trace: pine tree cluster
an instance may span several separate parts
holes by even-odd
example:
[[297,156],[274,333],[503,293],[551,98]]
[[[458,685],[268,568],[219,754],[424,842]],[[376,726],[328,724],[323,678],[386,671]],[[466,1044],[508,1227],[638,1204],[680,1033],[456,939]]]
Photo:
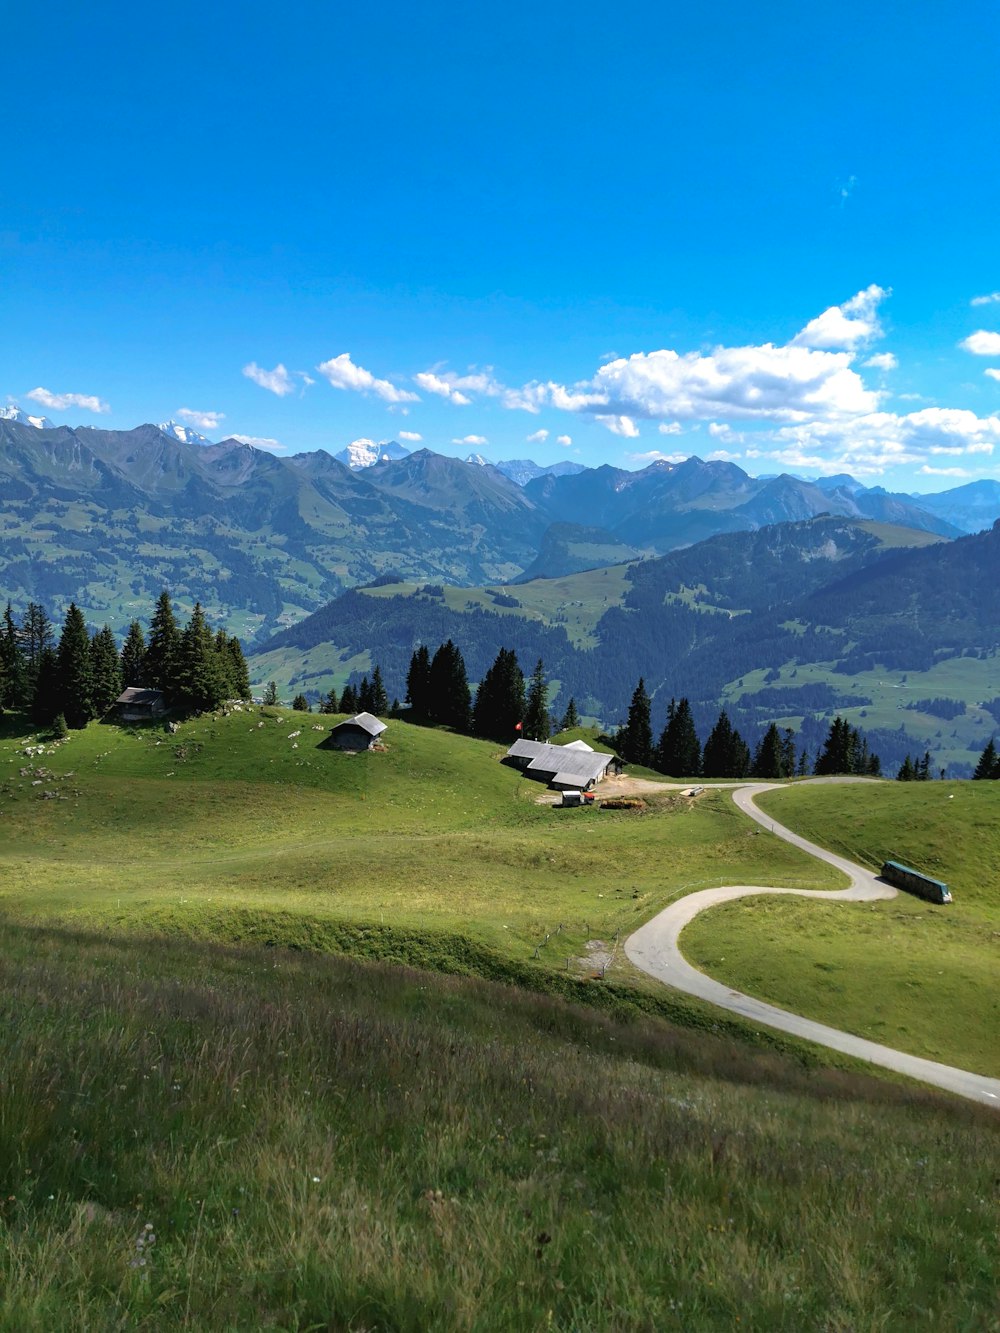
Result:
[[992,736],[984,748],[973,775],[973,780],[1000,780],[1000,754],[998,754],[994,739]]
[[185,628],[178,628],[168,592],[161,593],[150,623],[148,642],[138,621],[133,621],[120,652],[110,626],[90,632],[80,608],[71,602],[58,639],[43,607],[32,602],[18,625],[8,602],[0,630],[0,707],[27,711],[36,725],[79,729],[106,715],[125,687],[135,686],[162,690],[167,706],[183,713],[211,710],[227,699],[250,699],[249,675],[239,639],[220,629],[213,635],[197,602]]

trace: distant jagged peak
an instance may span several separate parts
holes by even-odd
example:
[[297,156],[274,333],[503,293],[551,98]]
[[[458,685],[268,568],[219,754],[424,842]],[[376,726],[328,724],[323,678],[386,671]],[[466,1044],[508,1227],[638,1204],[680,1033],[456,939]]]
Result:
[[490,460],[478,453],[471,453],[463,460],[468,464],[480,466],[493,466]]
[[28,425],[40,430],[55,429],[54,423],[45,416],[38,416],[26,413],[13,403],[5,407],[0,407],[0,420],[6,420],[15,422],[19,424]]
[[338,461],[355,470],[371,467],[380,462],[396,461],[410,456],[410,451],[394,440],[378,442],[362,436],[332,456]]
[[205,446],[213,444],[207,437],[188,426],[171,419],[165,422],[157,423],[157,428],[165,435],[181,443]]

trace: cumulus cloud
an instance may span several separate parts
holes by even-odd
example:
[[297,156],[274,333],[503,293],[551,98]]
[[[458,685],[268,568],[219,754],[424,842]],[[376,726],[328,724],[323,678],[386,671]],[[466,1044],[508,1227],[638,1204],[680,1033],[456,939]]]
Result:
[[854,350],[860,344],[880,336],[882,331],[878,319],[878,306],[889,294],[888,290],[872,284],[841,305],[834,305],[812,320],[791,341],[791,346],[823,350]]
[[317,368],[333,387],[343,390],[351,390],[376,396],[383,401],[392,404],[420,401],[418,395],[398,387],[387,380],[375,377],[370,371],[354,363],[346,352],[320,364]]
[[242,374],[256,384],[280,397],[287,396],[295,391],[295,385],[291,375],[283,364],[279,363],[274,369],[270,371],[258,366],[256,362],[252,362],[243,367]]
[[922,475],[928,475],[944,477],[954,477],[959,478],[968,477],[972,475],[968,470],[960,467],[939,468],[928,465],[924,465],[919,470]]
[[659,434],[667,435],[676,435],[682,433],[682,424],[678,421],[661,422],[658,427]]
[[478,396],[498,399],[504,408],[537,414],[546,398],[547,386],[532,383],[519,388],[514,388],[504,385],[495,378],[490,368],[460,374],[437,369],[418,373],[413,380],[427,392],[434,394],[460,406],[468,405]]
[[420,433],[409,431],[398,431],[399,439],[408,442],[421,442],[423,438]]
[[556,443],[563,447],[570,447],[573,442],[571,436],[564,434],[556,437]]
[[659,462],[666,462],[672,464],[677,464],[686,460],[687,455],[680,453],[667,454],[657,450],[652,450],[640,453],[627,453],[625,456],[627,460],[647,466]]
[[184,408],[180,408],[176,415],[183,421],[199,430],[217,430],[225,418],[225,413],[214,411],[201,411]]
[[599,413],[595,415],[595,419],[607,428],[611,433],[627,438],[638,438],[639,430],[630,416],[623,414],[607,414]]
[[959,346],[963,349],[975,355],[994,356],[1000,355],[1000,332],[982,330],[978,330],[962,341]]
[[464,437],[452,439],[452,443],[456,445],[477,446],[482,446],[488,443],[487,438],[483,436],[474,434],[469,434]]
[[971,299],[970,305],[976,307],[988,305],[996,303],[1000,303],[1000,292],[994,292],[977,296]]
[[278,454],[287,452],[286,446],[275,439],[268,437],[259,437],[240,434],[234,434],[228,437],[257,449]]
[[881,412],[838,422],[818,422],[779,428],[772,438],[772,448],[747,449],[747,457],[768,457],[789,467],[826,472],[849,471],[857,475],[879,475],[890,467],[923,463],[929,455],[990,455],[1000,443],[1000,416],[980,417],[970,410],[931,407],[903,415]]
[[886,371],[890,371],[896,369],[898,365],[898,361],[894,354],[890,353],[879,353],[870,357],[862,363],[866,367]]
[[994,368],[987,368],[984,372],[985,375],[995,380],[1000,380],[1000,369]]
[[549,430],[543,428],[536,431],[526,437],[526,442],[531,443],[544,443],[548,438],[550,433]]
[[97,396],[74,393],[54,393],[42,387],[38,387],[26,394],[27,398],[51,410],[63,412],[72,407],[99,414],[108,413],[111,409],[109,404]]

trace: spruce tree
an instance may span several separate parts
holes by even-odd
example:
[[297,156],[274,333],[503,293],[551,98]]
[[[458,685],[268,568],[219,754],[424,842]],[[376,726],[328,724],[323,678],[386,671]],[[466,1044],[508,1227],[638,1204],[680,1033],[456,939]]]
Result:
[[548,706],[548,687],[545,679],[543,660],[539,659],[528,684],[523,727],[523,734],[536,741],[545,742],[550,738],[551,728]]
[[357,691],[352,684],[348,683],[345,686],[340,699],[339,711],[353,715],[360,711]]
[[701,768],[701,750],[694,724],[689,700],[684,697],[677,703],[672,699],[668,709],[666,725],[661,735],[656,756],[656,764],[659,770],[670,775],[693,777],[699,775]]
[[305,695],[300,693],[293,698],[292,707],[293,711],[308,712],[312,711]]
[[431,662],[429,677],[429,703],[428,714],[431,721],[451,727],[456,731],[467,732],[471,724],[471,699],[464,659],[458,647],[450,639],[438,648]]
[[272,680],[267,683],[262,697],[262,701],[265,706],[274,706],[278,704],[278,695],[276,682]]
[[631,699],[626,724],[619,737],[622,758],[631,763],[648,767],[653,762],[653,745],[650,714],[650,700],[645,687],[644,678],[640,677]]
[[27,678],[18,630],[13,617],[11,603],[8,601],[0,630],[0,662],[2,666],[3,687],[0,696],[0,709],[6,708],[13,709],[25,707],[30,701],[27,684]]
[[741,776],[733,771],[735,766],[734,732],[728,715],[724,708],[705,743],[702,759],[702,773],[707,778],[725,778]]
[[181,635],[174,671],[175,683],[172,695],[177,706],[188,712],[204,712],[217,708],[226,694],[225,681],[215,649],[215,640],[206,622],[200,603],[196,602],[190,619]]
[[426,645],[421,644],[412,655],[406,679],[406,700],[409,704],[413,717],[417,720],[424,720],[428,715],[430,675],[430,656]]
[[83,615],[75,603],[71,602],[67,611],[57,651],[57,706],[52,712],[62,712],[70,729],[81,729],[95,716],[94,695],[94,684],[90,641]]
[[142,687],[145,682],[143,673],[146,650],[145,636],[138,620],[132,620],[122,649],[120,661],[123,688]]
[[171,703],[178,693],[175,677],[177,672],[181,648],[181,638],[168,592],[164,590],[159,596],[150,625],[150,631],[142,671],[146,684],[151,688],[162,690]]
[[319,708],[320,713],[328,715],[335,714],[340,711],[339,700],[335,688],[332,688],[321,702]]
[[117,700],[122,691],[121,666],[116,642],[110,626],[106,625],[92,637],[90,646],[92,677],[92,703],[95,717],[102,718]]
[[760,742],[754,755],[751,775],[756,778],[769,779],[776,779],[786,776],[785,765],[786,756],[781,735],[775,723],[772,721]]
[[230,698],[248,701],[252,698],[251,686],[248,668],[239,638],[235,636],[230,636],[226,644],[226,651],[230,660],[229,672]]
[[907,754],[897,774],[897,780],[903,782],[915,781],[916,771],[911,756]]
[[995,779],[1000,778],[1000,764],[994,739],[992,736],[987,743],[980,757],[973,775],[973,780]]
[[522,723],[522,735],[529,735],[525,725],[525,681],[515,651],[501,647],[495,660],[487,670],[478,688],[472,715],[472,729],[476,735],[506,742],[514,740],[518,723]]
[[379,718],[388,711],[388,699],[379,664],[376,663],[373,670],[371,684],[371,706],[368,711]]
[[30,702],[30,712],[35,725],[44,725],[50,723],[55,716],[63,711],[61,699],[59,663],[56,651],[52,646],[46,646],[42,651],[37,662],[32,696]]
[[24,694],[26,700],[34,700],[43,655],[47,649],[55,649],[55,639],[52,625],[42,605],[30,601],[17,634],[24,668]]
[[357,701],[358,711],[363,712],[373,712],[373,708],[374,694],[372,684],[366,674],[362,679],[358,688],[357,695]]
[[571,697],[565,711],[559,724],[559,731],[565,731],[575,729],[580,725],[578,713],[574,697]]

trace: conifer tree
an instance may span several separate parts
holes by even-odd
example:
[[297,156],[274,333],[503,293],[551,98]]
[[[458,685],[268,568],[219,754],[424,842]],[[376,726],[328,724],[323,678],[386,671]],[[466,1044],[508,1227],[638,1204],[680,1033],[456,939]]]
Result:
[[426,645],[421,644],[412,655],[406,679],[406,700],[409,704],[414,718],[420,720],[428,716],[430,676],[430,656]]
[[110,626],[106,625],[92,637],[90,647],[92,679],[92,703],[95,717],[100,718],[106,714],[122,692],[121,668],[117,646]]
[[518,723],[522,723],[522,734],[528,735],[525,719],[525,681],[515,651],[501,647],[495,660],[487,670],[477,690],[472,719],[472,729],[476,735],[508,742],[514,740]]
[[332,688],[321,702],[319,708],[320,713],[328,715],[335,714],[340,711],[339,700],[335,688]]
[[672,699],[668,709],[666,725],[661,735],[656,756],[656,764],[660,771],[675,776],[697,777],[701,770],[701,750],[694,723],[689,701],[685,696],[677,703]]
[[122,649],[120,662],[123,688],[144,686],[143,666],[146,652],[145,636],[138,620],[132,620]]
[[292,707],[293,711],[308,712],[312,711],[305,695],[300,693],[293,698]]
[[734,759],[733,728],[724,708],[705,743],[702,760],[702,772],[705,777],[722,778],[737,776],[733,773]]
[[646,766],[651,764],[653,757],[653,746],[650,713],[650,700],[645,687],[644,678],[640,677],[631,699],[626,724],[619,736],[618,742],[623,759],[630,763]]
[[27,700],[34,700],[43,655],[47,649],[55,649],[55,638],[52,625],[42,605],[30,601],[17,634],[24,668],[24,695]]
[[226,644],[226,652],[230,660],[229,665],[229,672],[230,698],[248,701],[252,698],[251,686],[248,668],[239,638],[235,636],[230,636]]
[[468,732],[471,724],[471,699],[464,659],[458,647],[450,639],[438,648],[431,662],[429,677],[429,699],[428,716],[431,721],[451,727],[456,731]]
[[50,723],[55,716],[63,711],[61,700],[59,663],[56,651],[53,647],[47,646],[42,650],[37,662],[34,683],[30,704],[31,719],[38,725]]
[[388,698],[384,685],[380,666],[376,663],[373,669],[371,684],[371,705],[368,711],[378,717],[383,716],[388,710]]
[[559,724],[559,731],[565,731],[575,729],[580,725],[578,713],[574,697],[571,697],[565,711]]
[[993,736],[987,743],[980,757],[973,775],[973,780],[996,779],[1000,778],[1000,761]]
[[358,695],[355,687],[348,682],[345,686],[340,699],[339,710],[340,712],[354,715],[360,711]]
[[266,686],[262,698],[263,704],[267,706],[274,706],[278,704],[278,695],[276,682],[271,679]]
[[751,773],[754,778],[775,779],[788,776],[785,766],[786,754],[782,737],[775,723],[771,722],[755,751]]
[[0,665],[2,665],[2,692],[0,692],[0,708],[21,708],[30,702],[27,687],[26,671],[21,649],[18,630],[13,617],[11,603],[8,601],[0,630]]
[[539,659],[532,674],[527,690],[523,728],[523,732],[528,738],[542,742],[548,741],[551,733],[551,727],[548,706],[548,687],[545,679],[543,660]]
[[177,705],[186,711],[197,712],[209,711],[219,706],[226,694],[224,677],[215,648],[215,640],[206,622],[200,603],[196,602],[190,619],[182,632],[174,669],[175,681],[173,696]]
[[373,712],[373,706],[374,694],[372,684],[369,680],[368,676],[364,674],[357,691],[357,703],[358,711],[363,712]]
[[71,602],[67,611],[57,651],[57,705],[50,715],[62,712],[70,728],[81,729],[95,716],[93,690],[94,686],[90,641],[83,615],[75,603]]
[[159,596],[150,625],[150,631],[143,666],[143,676],[148,687],[161,690],[172,701],[177,692],[175,681],[181,649],[181,638],[168,592],[164,590]]
[[911,756],[907,754],[897,774],[897,780],[903,782],[915,781],[915,769]]

